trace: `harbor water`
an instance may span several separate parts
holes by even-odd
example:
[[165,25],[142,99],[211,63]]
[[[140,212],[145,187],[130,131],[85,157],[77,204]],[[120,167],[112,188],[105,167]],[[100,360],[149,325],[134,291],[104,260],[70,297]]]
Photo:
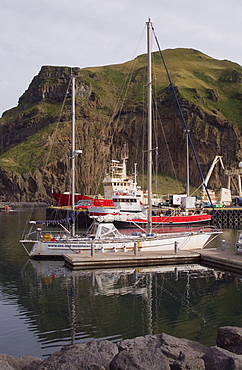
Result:
[[[159,267],[80,271],[71,271],[64,267],[62,261],[30,261],[19,241],[26,226],[30,210],[18,210],[0,213],[0,299],[0,352],[14,356],[30,355],[43,358],[58,350],[64,345],[97,339],[107,339],[114,342],[129,338],[151,334],[163,333],[198,341],[205,345],[215,345],[218,328],[225,325],[242,326],[242,277],[230,273],[196,265],[182,266],[167,266]],[[237,229],[225,229],[223,234],[207,247],[222,248],[225,239],[225,247],[230,250],[234,249],[237,236]],[[45,209],[36,209],[31,219],[45,219]]]

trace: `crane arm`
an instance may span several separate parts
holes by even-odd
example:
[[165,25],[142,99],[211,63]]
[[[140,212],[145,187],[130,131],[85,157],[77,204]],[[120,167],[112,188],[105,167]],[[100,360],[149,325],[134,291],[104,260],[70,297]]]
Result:
[[209,185],[208,184],[208,182],[210,178],[214,168],[216,164],[220,161],[222,168],[225,169],[224,166],[222,159],[222,156],[215,156],[215,157],[209,170],[203,184],[203,192],[205,192],[205,186]]

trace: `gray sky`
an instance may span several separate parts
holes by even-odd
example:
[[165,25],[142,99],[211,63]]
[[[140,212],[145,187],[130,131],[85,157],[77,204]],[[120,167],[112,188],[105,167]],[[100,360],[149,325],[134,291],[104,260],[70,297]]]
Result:
[[145,23],[150,16],[162,50],[169,48],[183,47],[196,49],[216,59],[226,59],[242,64],[242,0],[20,0],[0,0],[0,55],[1,59],[0,78],[0,116],[4,111],[17,105],[18,99],[28,87],[33,77],[38,74],[41,66],[48,65],[82,67],[96,66],[120,63],[130,60],[146,51],[145,30]]

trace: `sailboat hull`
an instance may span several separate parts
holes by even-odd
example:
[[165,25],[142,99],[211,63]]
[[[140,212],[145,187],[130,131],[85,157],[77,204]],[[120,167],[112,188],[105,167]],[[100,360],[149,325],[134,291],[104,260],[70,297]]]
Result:
[[[180,250],[202,249],[206,244],[211,236],[212,232],[204,232],[201,230],[194,233],[192,232],[160,234],[144,237],[131,237],[130,239],[112,240],[87,240],[75,239],[64,241],[46,241],[40,240],[33,242],[34,244],[29,256],[35,258],[46,258],[62,256],[65,254],[80,253],[87,251],[91,253],[92,250],[96,252],[113,252],[117,251],[121,252],[130,251],[134,251],[135,247],[139,251],[155,252],[160,251],[160,252],[167,251],[174,251],[175,246]],[[28,240],[21,240],[23,245]]]

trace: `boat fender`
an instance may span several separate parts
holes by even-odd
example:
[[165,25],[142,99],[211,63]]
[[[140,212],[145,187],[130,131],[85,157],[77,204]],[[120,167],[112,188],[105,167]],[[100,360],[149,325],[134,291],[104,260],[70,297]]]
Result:
[[132,234],[133,236],[137,236],[142,237],[142,233],[140,232],[133,232]]
[[52,237],[52,235],[50,234],[44,234],[43,236],[43,240],[46,241],[51,241]]

